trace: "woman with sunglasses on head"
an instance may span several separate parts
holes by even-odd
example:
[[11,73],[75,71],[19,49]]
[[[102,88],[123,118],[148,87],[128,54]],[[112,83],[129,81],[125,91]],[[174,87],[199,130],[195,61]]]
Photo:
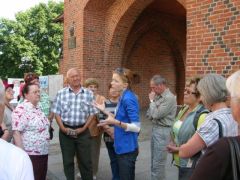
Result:
[[96,107],[107,114],[108,114],[108,119],[100,121],[99,126],[114,125],[114,148],[117,155],[117,161],[119,168],[119,175],[121,180],[135,180],[135,165],[138,154],[138,135],[140,130],[139,109],[139,105],[137,97],[131,89],[131,86],[133,77],[133,73],[129,69],[123,68],[118,68],[113,72],[111,85],[113,90],[120,92],[120,96],[118,104],[115,112],[115,116],[105,111],[102,104],[95,104]]
[[184,92],[184,105],[176,117],[175,123],[173,124],[172,133],[172,141],[167,147],[168,152],[173,153],[173,157],[175,162],[175,164],[179,169],[179,180],[188,180],[192,173],[192,165],[193,163],[191,158],[179,158],[178,154],[180,146],[188,141],[194,134],[197,128],[202,124],[204,120],[206,115],[208,112],[201,103],[200,100],[200,94],[197,89],[197,86],[200,79],[196,77],[188,81]]
[[216,74],[206,74],[199,82],[197,88],[200,93],[200,98],[204,105],[210,112],[206,117],[204,122],[201,126],[191,138],[184,144],[180,146],[179,150],[179,154],[180,158],[188,158],[193,156],[199,152],[204,153],[208,147],[217,141],[220,137],[236,136],[238,132],[238,127],[232,116],[231,111],[227,105],[228,92],[225,83],[226,82],[225,78],[220,75]]

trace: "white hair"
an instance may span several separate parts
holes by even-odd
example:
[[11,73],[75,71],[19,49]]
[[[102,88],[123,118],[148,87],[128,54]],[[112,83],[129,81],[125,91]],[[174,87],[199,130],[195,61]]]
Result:
[[3,104],[4,102],[5,92],[5,88],[1,79],[0,80],[0,104]]
[[226,86],[228,90],[230,93],[231,97],[237,97],[235,98],[240,99],[240,70],[238,70],[229,77],[228,78],[226,82]]

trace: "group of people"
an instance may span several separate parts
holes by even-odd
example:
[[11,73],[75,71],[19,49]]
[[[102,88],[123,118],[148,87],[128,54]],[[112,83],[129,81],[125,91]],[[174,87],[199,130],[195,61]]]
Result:
[[1,89],[1,112],[0,121],[2,134],[3,134],[1,138],[7,141],[8,143],[1,141],[1,162],[0,173],[1,179],[24,179],[29,180],[36,179],[46,179],[48,158],[49,136],[50,123],[48,118],[50,105],[48,95],[46,99],[41,97],[45,95],[40,89],[39,84],[39,77],[34,73],[27,73],[24,78],[25,84],[22,89],[22,97],[15,109],[10,103],[13,98],[13,85],[6,82],[0,83]]
[[[55,116],[59,129],[59,139],[62,155],[65,176],[69,180],[75,180],[75,164],[77,163],[81,178],[85,180],[94,180],[97,176],[101,142],[102,136],[108,151],[113,180],[135,180],[135,165],[139,151],[138,138],[141,128],[138,97],[132,90],[133,78],[133,72],[125,68],[118,68],[113,71],[112,80],[108,88],[108,97],[100,96],[97,92],[99,85],[96,79],[92,78],[87,79],[82,86],[78,68],[71,68],[66,75],[66,86],[58,92],[51,108],[48,96],[40,89],[38,75],[29,72],[24,78],[25,84],[22,90],[23,96],[15,109],[9,103],[13,98],[13,86],[6,83],[0,83],[0,177],[6,179],[42,180],[46,179],[51,122]],[[167,153],[172,153],[175,166],[179,168],[178,180],[191,179],[195,180],[202,179],[233,179],[231,158],[229,145],[227,137],[234,136],[239,145],[240,141],[238,134],[238,123],[240,123],[240,71],[237,71],[226,80],[223,76],[216,74],[208,74],[203,77],[192,78],[186,82],[184,93],[184,104],[181,108],[177,109],[176,97],[168,87],[166,79],[159,75],[154,75],[150,80],[149,107],[147,113],[147,117],[152,123],[151,150],[151,180],[164,179]],[[14,168],[14,173],[10,171],[9,167]]]
[[[240,109],[238,109],[238,115],[235,111],[240,104],[233,104],[234,98],[239,100],[239,96],[233,98],[233,94],[238,94],[237,89],[239,90],[240,84],[239,77],[240,79],[240,70],[227,79],[227,84],[225,78],[220,75],[214,74],[208,74],[201,78],[192,78],[187,84],[184,93],[184,105],[177,115],[172,128],[171,141],[167,146],[167,150],[173,154],[175,163],[179,169],[179,180],[185,180],[192,179],[196,180],[205,179],[233,179],[232,173],[231,169],[224,169],[231,160],[224,162],[223,159],[226,159],[226,154],[222,151],[220,149],[216,150],[222,152],[222,157],[218,159],[214,159],[215,155],[212,154],[216,146],[215,143],[223,137],[230,137],[238,135],[238,125],[236,121],[239,121],[239,115]],[[229,106],[229,101],[231,101],[231,109]],[[229,100],[229,92],[231,96]]]
[[79,71],[75,67],[67,71],[67,87],[66,87],[58,92],[54,101],[52,111],[55,115],[56,120],[60,128],[59,135],[59,139],[62,153],[65,177],[69,180],[74,180],[75,175],[74,170],[74,158],[76,157],[82,180],[90,180],[95,179],[97,173],[102,132],[104,132],[104,138],[110,159],[113,179],[135,179],[135,164],[138,153],[138,134],[140,130],[139,109],[138,99],[131,89],[133,73],[129,70],[124,68],[118,68],[113,72],[112,81],[109,87],[109,98],[105,98],[97,94],[98,84],[96,80],[91,78],[86,80],[84,87],[81,86],[80,75]]

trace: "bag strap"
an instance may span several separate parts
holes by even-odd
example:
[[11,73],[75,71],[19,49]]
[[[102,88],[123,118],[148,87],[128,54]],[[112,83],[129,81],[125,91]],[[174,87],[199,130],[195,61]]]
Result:
[[[237,154],[235,145],[234,140],[234,138],[230,137],[232,138],[227,138],[229,145],[231,157],[231,161],[233,174],[233,180],[238,180],[238,176],[237,169],[240,169],[236,167],[239,166],[239,164],[237,164],[237,157],[235,156],[239,156],[239,152]],[[239,148],[237,149],[239,150]]]
[[223,137],[222,125],[220,121],[218,119],[214,118],[213,121],[214,119],[217,123],[219,128],[219,139]]
[[209,113],[209,112],[204,106],[200,106],[202,107],[200,108],[196,111],[195,117],[194,115],[193,125],[195,129],[195,132],[197,130],[198,122],[201,115],[205,113]]
[[234,144],[236,157],[238,166],[237,165],[238,178],[240,175],[240,151],[239,144],[236,138],[237,137],[233,137],[232,139]]
[[[192,168],[195,168],[198,160],[199,159],[201,155],[201,151],[200,151],[191,158],[193,162],[192,164]],[[218,119],[214,118],[213,121],[214,119],[217,123],[219,127],[219,139],[223,137],[222,125],[220,121]]]

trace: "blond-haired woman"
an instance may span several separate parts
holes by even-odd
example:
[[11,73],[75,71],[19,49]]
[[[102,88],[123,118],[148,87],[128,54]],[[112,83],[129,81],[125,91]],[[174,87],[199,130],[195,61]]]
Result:
[[139,107],[138,98],[131,89],[131,87],[133,80],[133,74],[131,70],[124,68],[118,68],[113,72],[111,85],[113,89],[120,92],[120,96],[118,104],[115,112],[115,116],[110,114],[103,109],[102,108],[103,106],[99,104],[96,104],[96,107],[107,114],[108,114],[108,118],[106,120],[100,121],[99,126],[112,125],[114,126],[114,148],[117,155],[117,160],[119,167],[119,173],[120,179],[129,180],[135,179],[135,165],[138,154],[138,135],[140,130]]

